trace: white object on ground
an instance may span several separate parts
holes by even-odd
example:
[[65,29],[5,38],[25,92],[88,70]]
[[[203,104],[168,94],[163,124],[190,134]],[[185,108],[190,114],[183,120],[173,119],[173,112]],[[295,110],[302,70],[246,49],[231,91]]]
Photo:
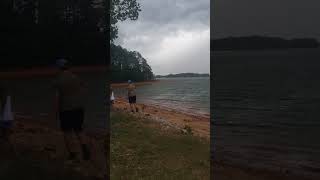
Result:
[[1,119],[3,121],[13,121],[14,119],[13,113],[12,111],[11,96],[7,96],[5,106],[4,104],[3,113]]
[[111,101],[115,100],[114,93],[112,91],[111,96]]

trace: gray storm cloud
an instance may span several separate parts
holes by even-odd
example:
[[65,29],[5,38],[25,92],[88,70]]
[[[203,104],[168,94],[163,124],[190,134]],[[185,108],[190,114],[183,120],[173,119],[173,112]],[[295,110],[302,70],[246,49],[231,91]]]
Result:
[[127,21],[119,23],[119,37],[115,42],[130,50],[134,50],[138,51],[147,59],[155,74],[163,74],[189,72],[206,73],[210,72],[210,0],[139,0],[142,9],[138,21]]

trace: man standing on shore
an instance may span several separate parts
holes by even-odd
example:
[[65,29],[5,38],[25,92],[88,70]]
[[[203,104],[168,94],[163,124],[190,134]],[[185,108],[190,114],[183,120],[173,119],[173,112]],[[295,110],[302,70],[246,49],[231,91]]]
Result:
[[72,145],[73,133],[75,134],[81,146],[83,158],[85,160],[90,160],[90,151],[87,145],[84,141],[85,140],[82,132],[84,117],[84,108],[85,90],[83,82],[74,74],[70,71],[67,65],[67,61],[64,59],[60,59],[56,62],[60,71],[57,78],[55,83],[56,93],[56,108],[57,118],[59,118],[61,130],[63,131],[65,144],[67,149],[69,153],[69,160],[74,160],[77,158],[75,149]]
[[134,111],[138,112],[138,109],[136,105],[136,95],[135,91],[136,87],[135,86],[131,80],[128,80],[128,88],[127,86],[128,94],[128,98],[131,110],[133,113]]

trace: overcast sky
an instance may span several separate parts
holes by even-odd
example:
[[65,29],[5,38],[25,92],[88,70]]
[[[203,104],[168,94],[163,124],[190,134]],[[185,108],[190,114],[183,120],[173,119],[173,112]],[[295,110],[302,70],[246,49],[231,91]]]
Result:
[[197,73],[210,73],[210,0],[137,0],[141,5],[141,10],[138,21],[127,21],[119,23],[119,37],[116,43],[130,50],[139,51],[147,60],[156,75],[162,75],[172,73],[194,72]]
[[312,37],[320,39],[320,24],[319,20],[320,16],[320,0],[214,0],[211,9],[212,16],[211,21],[213,33],[211,38],[230,36],[257,35],[267,35],[287,37]]

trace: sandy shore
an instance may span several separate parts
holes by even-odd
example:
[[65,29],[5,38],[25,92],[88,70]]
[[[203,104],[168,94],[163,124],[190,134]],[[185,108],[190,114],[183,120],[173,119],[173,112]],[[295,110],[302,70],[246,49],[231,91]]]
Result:
[[210,118],[205,116],[195,115],[188,114],[171,109],[167,109],[159,106],[150,105],[146,104],[138,104],[139,112],[135,113],[130,112],[130,107],[126,100],[122,98],[117,98],[113,106],[114,109],[128,112],[136,116],[141,116],[149,118],[153,120],[158,121],[166,125],[174,127],[183,130],[181,131],[186,131],[190,126],[192,133],[198,136],[204,137],[209,139],[210,135]]
[[[40,67],[42,68],[36,67],[38,68],[31,68],[18,70],[14,71],[4,72],[0,72],[0,79],[17,78],[27,78],[41,76],[52,76],[58,73],[58,69],[54,67]],[[92,66],[79,66],[71,67],[70,69],[71,71],[76,73],[91,72],[103,71],[107,71],[107,66],[98,65],[94,65]]]
[[[130,112],[130,107],[126,100],[118,97],[115,102],[113,106],[114,110],[118,110],[120,111],[129,113],[134,116],[142,118],[149,118],[152,120],[157,121],[165,126],[168,125],[181,130],[186,129],[183,127],[187,126],[191,127],[193,133],[198,136],[208,138],[209,140],[210,134],[210,118],[202,116],[186,114],[172,109],[168,109],[158,106],[151,105],[145,104],[138,104],[139,109],[139,113],[134,113]],[[220,162],[213,162],[211,175],[212,179],[221,180],[313,180],[315,179],[295,175],[290,172],[284,170],[282,171],[270,171],[262,169],[255,169],[238,166],[233,166],[228,163]]]

